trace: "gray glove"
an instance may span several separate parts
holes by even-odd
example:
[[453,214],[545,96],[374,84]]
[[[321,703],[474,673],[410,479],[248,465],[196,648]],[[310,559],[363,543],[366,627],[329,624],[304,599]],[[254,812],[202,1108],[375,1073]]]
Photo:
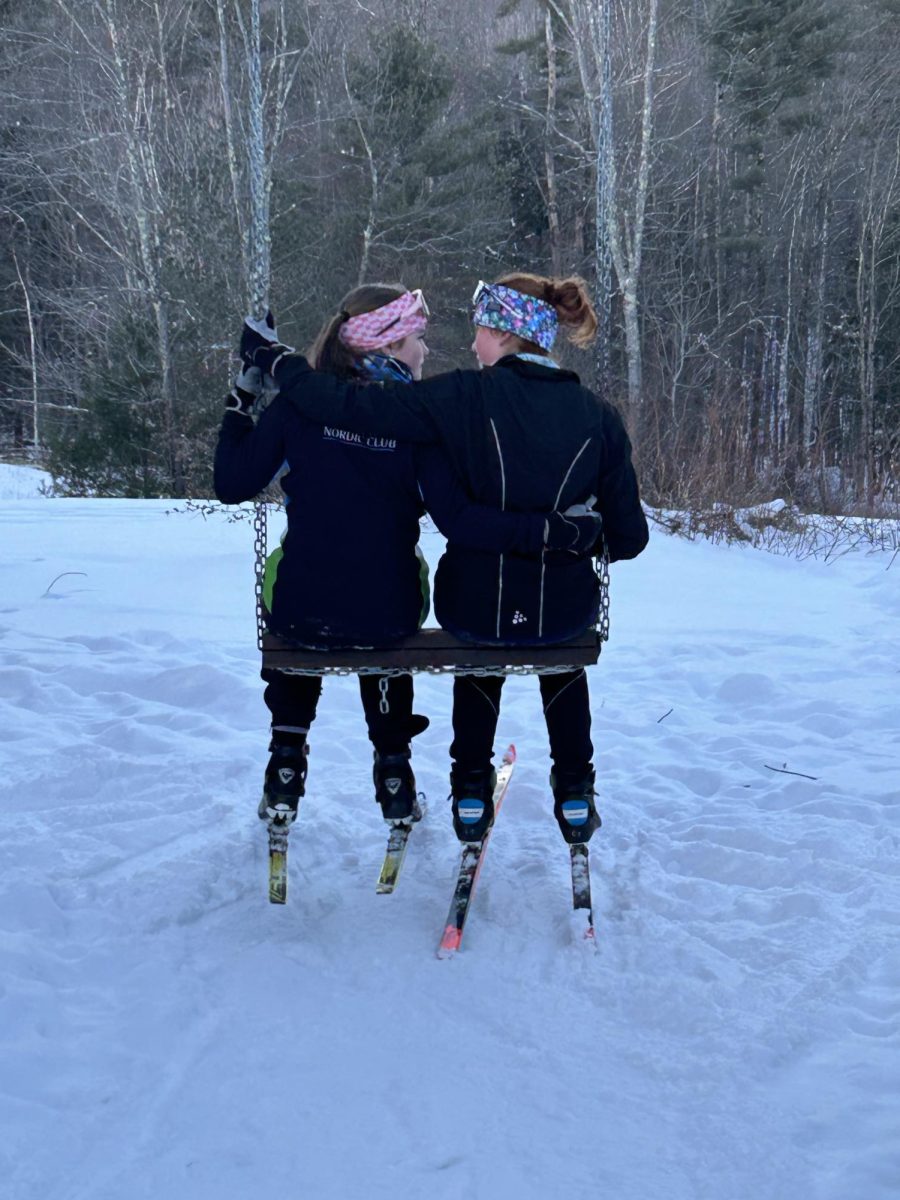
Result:
[[252,414],[257,403],[264,390],[264,378],[261,369],[255,366],[244,366],[237,377],[231,390],[226,400],[226,410],[239,412],[248,415]]
[[602,517],[591,509],[572,514],[570,510],[565,513],[556,511],[549,514],[545,523],[545,546],[546,550],[568,552],[575,556],[584,556],[591,553],[602,531]]
[[244,320],[240,342],[239,354],[245,366],[257,366],[270,375],[277,360],[284,354],[293,352],[291,347],[285,345],[279,341],[272,313],[268,311],[264,320],[248,316]]

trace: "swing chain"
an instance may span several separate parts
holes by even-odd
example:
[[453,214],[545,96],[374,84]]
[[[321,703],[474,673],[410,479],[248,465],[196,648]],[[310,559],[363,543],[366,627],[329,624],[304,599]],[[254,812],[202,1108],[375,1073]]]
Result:
[[586,664],[582,662],[547,666],[534,664],[526,665],[479,665],[453,666],[424,664],[413,666],[407,664],[399,667],[380,665],[364,666],[325,665],[312,667],[280,666],[270,668],[282,674],[313,677],[336,676],[340,677],[377,675],[390,678],[413,674],[450,675],[461,675],[479,677],[495,677],[569,674],[583,669]]
[[267,547],[267,509],[265,501],[258,497],[255,503],[253,524],[254,532],[255,576],[255,593],[257,640],[258,650],[263,651],[263,637],[266,630],[263,601]]
[[609,640],[609,586],[610,582],[609,571],[609,552],[604,536],[602,554],[595,559],[595,569],[599,582],[599,600],[600,604],[597,625],[598,633],[601,643]]

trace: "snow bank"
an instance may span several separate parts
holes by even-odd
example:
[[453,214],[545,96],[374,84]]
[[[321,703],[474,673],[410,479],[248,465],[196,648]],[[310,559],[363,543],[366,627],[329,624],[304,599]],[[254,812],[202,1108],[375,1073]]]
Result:
[[46,472],[38,469],[16,464],[0,463],[0,500],[21,499],[31,499],[49,493],[52,487],[52,477]]

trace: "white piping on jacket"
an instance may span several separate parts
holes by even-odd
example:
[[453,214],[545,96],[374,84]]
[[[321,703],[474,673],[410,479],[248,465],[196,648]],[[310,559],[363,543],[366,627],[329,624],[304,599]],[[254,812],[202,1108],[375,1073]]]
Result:
[[[505,511],[506,485],[505,470],[501,446],[496,426],[492,417],[490,423],[494,435],[499,461],[501,476],[501,511]],[[500,635],[504,556],[501,552],[499,562],[499,571],[496,628],[496,635],[499,640]]]
[[[553,509],[558,511],[564,489],[573,470],[578,460],[591,442],[590,436],[581,447],[572,461],[560,486]],[[545,568],[545,561],[546,549],[542,549],[542,555],[539,612],[538,637],[542,637],[543,625]]]

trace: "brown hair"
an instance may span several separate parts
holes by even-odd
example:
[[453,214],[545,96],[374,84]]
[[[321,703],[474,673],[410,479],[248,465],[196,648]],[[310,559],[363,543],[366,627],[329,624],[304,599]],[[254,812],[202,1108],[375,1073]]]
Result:
[[[584,280],[578,276],[571,276],[563,279],[546,277],[525,273],[509,273],[494,282],[540,299],[555,308],[560,325],[566,327],[568,340],[578,347],[585,348],[593,342],[598,328],[598,320]],[[544,350],[536,344],[521,338],[516,338],[522,348],[532,353],[547,354]]]
[[341,300],[338,313],[329,319],[322,327],[308,355],[316,369],[328,372],[343,378],[356,378],[358,373],[355,365],[356,355],[339,337],[341,327],[349,318],[373,311],[399,298],[407,290],[403,285],[365,284],[352,290]]

